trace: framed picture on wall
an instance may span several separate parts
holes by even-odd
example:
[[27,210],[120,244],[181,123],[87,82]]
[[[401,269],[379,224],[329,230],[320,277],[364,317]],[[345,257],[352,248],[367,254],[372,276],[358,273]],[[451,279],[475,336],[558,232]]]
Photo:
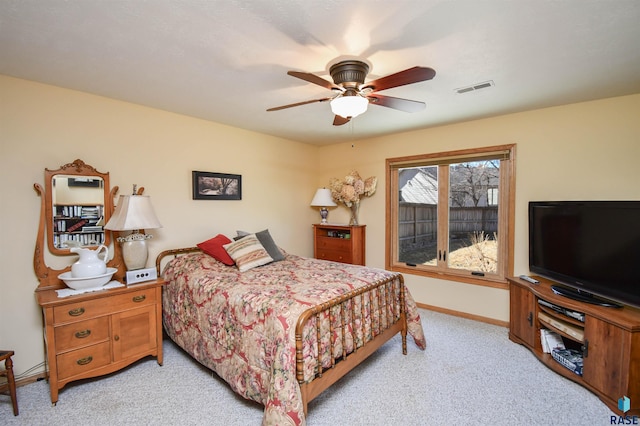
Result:
[[192,188],[194,200],[241,200],[242,196],[242,188],[241,175],[196,171],[192,171]]

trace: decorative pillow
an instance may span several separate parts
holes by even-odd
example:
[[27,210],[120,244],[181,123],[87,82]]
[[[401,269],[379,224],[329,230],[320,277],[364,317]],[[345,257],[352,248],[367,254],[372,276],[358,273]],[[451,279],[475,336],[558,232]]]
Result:
[[[265,249],[268,253],[273,259],[273,261],[279,261],[284,260],[285,256],[278,247],[270,234],[268,229],[255,233],[256,236]],[[238,236],[233,239],[237,240],[251,234],[244,231],[236,231]]]
[[244,272],[250,269],[267,264],[273,261],[273,259],[268,253],[258,239],[255,234],[251,234],[236,241],[224,245],[225,250],[234,261],[240,272]]
[[198,244],[197,245],[202,251],[213,257],[217,260],[227,265],[232,266],[234,265],[234,261],[229,255],[223,246],[231,242],[229,238],[219,233],[217,236],[213,238]]

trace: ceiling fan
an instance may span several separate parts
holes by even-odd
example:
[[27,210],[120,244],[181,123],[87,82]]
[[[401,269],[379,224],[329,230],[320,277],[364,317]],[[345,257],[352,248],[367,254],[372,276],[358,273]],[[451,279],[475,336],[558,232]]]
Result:
[[364,62],[357,60],[344,60],[331,66],[329,71],[334,83],[329,81],[314,74],[295,71],[287,71],[289,75],[326,88],[334,92],[333,96],[290,104],[267,109],[267,111],[276,111],[312,103],[330,101],[332,110],[335,115],[333,125],[337,126],[342,125],[366,111],[368,104],[378,105],[406,112],[416,112],[426,108],[424,102],[382,95],[376,92],[388,89],[432,79],[436,73],[432,68],[418,66],[364,83],[365,78],[369,71],[369,66]]

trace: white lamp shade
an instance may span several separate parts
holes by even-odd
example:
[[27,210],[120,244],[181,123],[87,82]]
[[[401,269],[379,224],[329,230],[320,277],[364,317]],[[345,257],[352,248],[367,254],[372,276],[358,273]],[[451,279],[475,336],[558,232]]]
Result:
[[316,192],[311,202],[311,206],[321,207],[336,206],[336,204],[331,197],[331,193],[330,189],[324,188],[319,188]]
[[161,228],[162,226],[156,216],[152,205],[149,196],[139,195],[120,195],[119,200],[113,215],[106,224],[105,229],[117,231],[123,231]]
[[346,118],[358,116],[366,111],[369,101],[365,98],[359,95],[344,95],[333,99],[330,103],[333,114]]

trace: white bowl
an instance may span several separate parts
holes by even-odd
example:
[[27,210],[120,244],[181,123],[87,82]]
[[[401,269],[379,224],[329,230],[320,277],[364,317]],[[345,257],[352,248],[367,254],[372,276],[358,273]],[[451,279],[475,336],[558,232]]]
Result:
[[108,283],[111,279],[114,273],[117,272],[117,268],[107,268],[107,272],[103,274],[93,277],[73,278],[71,272],[66,272],[59,275],[58,278],[61,280],[69,287],[76,290],[100,287]]

